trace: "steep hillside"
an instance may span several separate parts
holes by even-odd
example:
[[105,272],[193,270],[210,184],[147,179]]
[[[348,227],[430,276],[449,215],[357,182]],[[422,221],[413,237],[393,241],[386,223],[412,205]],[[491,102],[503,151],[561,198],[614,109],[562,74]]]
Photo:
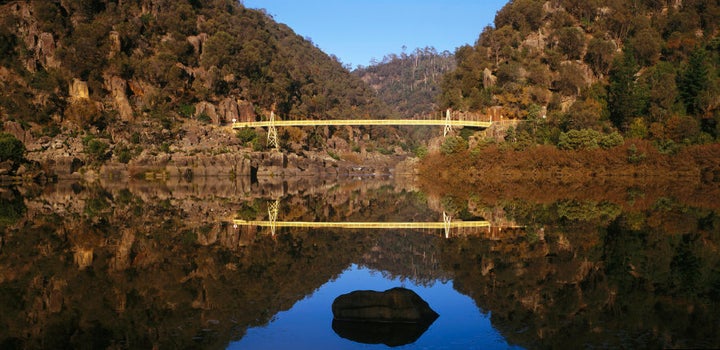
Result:
[[440,91],[440,83],[444,74],[455,69],[454,55],[446,51],[439,53],[432,47],[427,47],[423,49],[416,49],[409,54],[403,53],[399,56],[394,54],[384,57],[382,61],[367,67],[361,67],[353,71],[353,75],[358,76],[375,90],[379,98],[393,109],[395,113],[405,118],[437,112],[438,107],[437,102]]
[[456,53],[457,69],[444,77],[441,105],[467,111],[477,111],[499,117],[528,119],[529,123],[522,124],[516,134],[508,135],[510,141],[526,144],[534,142],[560,144],[565,134],[565,148],[576,148],[575,144],[598,145],[600,134],[617,131],[627,138],[643,138],[655,141],[663,151],[675,152],[679,144],[715,142],[720,136],[720,41],[718,34],[720,23],[720,3],[714,0],[630,1],[512,0],[496,15],[494,27],[487,27],[474,45],[459,48]]
[[[79,157],[84,164],[112,159],[125,164],[150,148],[156,154],[190,150],[191,146],[205,142],[205,149],[217,150],[235,144],[243,147],[251,141],[256,149],[264,148],[264,138],[253,132],[243,134],[233,143],[211,126],[238,120],[264,119],[272,109],[280,118],[352,118],[366,116],[385,117],[389,112],[367,85],[344,69],[342,64],[261,11],[244,8],[239,2],[231,0],[159,0],[113,1],[83,0],[53,1],[11,1],[0,6],[0,120],[0,127],[22,140],[33,155],[57,148],[64,156]],[[322,147],[331,135],[315,135],[327,131],[288,129],[280,137],[303,147]],[[345,135],[348,142],[361,135]],[[45,158],[55,158],[59,155],[47,154]]]

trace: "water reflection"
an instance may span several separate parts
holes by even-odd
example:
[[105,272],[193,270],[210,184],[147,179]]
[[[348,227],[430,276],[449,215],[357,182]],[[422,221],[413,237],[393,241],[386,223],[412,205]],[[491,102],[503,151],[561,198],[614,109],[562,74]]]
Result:
[[[718,203],[634,188],[613,188],[605,198],[602,191],[541,200],[533,196],[532,183],[507,196],[476,194],[455,197],[421,193],[408,181],[392,178],[317,184],[306,178],[252,183],[239,179],[202,179],[177,183],[113,182],[94,184],[62,183],[43,188],[3,188],[0,198],[0,348],[225,348],[233,341],[260,347],[271,343],[262,330],[285,342],[297,339],[294,334],[274,333],[276,325],[304,314],[303,307],[324,313],[321,325],[330,335],[308,339],[308,345],[334,344],[330,310],[317,305],[353,289],[385,289],[401,285],[425,291],[421,296],[433,305],[445,298],[447,303],[470,301],[436,310],[442,315],[414,345],[463,347],[483,345],[505,347],[509,344],[531,348],[634,347],[720,347],[720,272]],[[232,219],[267,220],[268,200],[282,199],[277,214],[285,221],[422,222],[438,220],[444,211],[457,220],[490,222],[492,227],[444,238],[443,229],[392,230],[280,228],[274,237],[261,226],[233,227]],[[356,273],[375,275],[382,279],[330,294],[324,292],[357,277]],[[442,320],[470,310],[469,321],[459,323],[475,327],[464,332],[442,327]],[[452,297],[432,298],[432,294],[443,289]],[[306,318],[299,322],[310,328],[316,322]],[[476,328],[485,319],[489,328]]]

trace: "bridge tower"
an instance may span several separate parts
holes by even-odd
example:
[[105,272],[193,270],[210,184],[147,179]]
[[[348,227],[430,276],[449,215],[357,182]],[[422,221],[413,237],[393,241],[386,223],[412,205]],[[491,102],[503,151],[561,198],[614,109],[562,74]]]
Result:
[[270,230],[271,228],[271,233],[272,237],[274,237],[276,233],[276,224],[279,210],[280,200],[278,199],[272,203],[268,206],[268,210],[269,220],[271,223]]
[[267,142],[267,146],[275,148],[275,150],[279,150],[279,144],[276,126],[275,125],[275,118],[274,111],[271,111],[269,119],[270,124],[268,127]]
[[452,110],[448,109],[446,111],[446,117],[445,119],[446,123],[444,129],[443,136],[446,137],[448,133],[452,131],[451,120],[451,111]]

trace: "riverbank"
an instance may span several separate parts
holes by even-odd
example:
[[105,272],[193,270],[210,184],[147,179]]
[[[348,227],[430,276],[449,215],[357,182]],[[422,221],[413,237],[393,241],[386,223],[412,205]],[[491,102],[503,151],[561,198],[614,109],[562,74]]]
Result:
[[464,198],[472,195],[481,198],[496,199],[511,199],[518,196],[552,201],[558,198],[575,198],[608,200],[609,196],[620,202],[653,202],[658,198],[648,199],[638,195],[633,198],[632,193],[640,194],[648,192],[665,194],[702,207],[717,207],[717,199],[720,195],[720,144],[688,146],[674,155],[661,154],[648,142],[629,142],[621,146],[607,150],[600,149],[594,150],[567,151],[548,146],[536,146],[522,151],[508,150],[493,145],[476,152],[462,152],[449,155],[433,154],[427,156],[418,164],[419,186],[424,192],[443,193]]

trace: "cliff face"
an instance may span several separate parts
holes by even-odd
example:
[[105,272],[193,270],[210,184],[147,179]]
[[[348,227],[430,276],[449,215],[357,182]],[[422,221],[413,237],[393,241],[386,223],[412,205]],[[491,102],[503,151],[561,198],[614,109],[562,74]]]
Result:
[[[350,118],[371,115],[378,118],[387,114],[384,106],[361,80],[350,75],[340,63],[262,12],[245,8],[234,0],[186,1],[143,0],[135,2],[65,1],[59,2],[33,1],[8,3],[0,6],[0,119],[3,129],[13,134],[25,143],[33,160],[45,162],[77,159],[86,165],[111,162],[127,164],[147,152],[153,154],[162,153],[207,154],[208,150],[229,149],[237,153],[265,149],[264,131],[250,131],[239,141],[228,128],[224,134],[215,128],[234,121],[252,121],[265,118],[272,109],[281,118]],[[282,140],[306,150],[323,148],[335,130],[280,130]],[[342,135],[346,143],[355,144],[362,139],[363,131]],[[327,137],[312,137],[325,131]]]
[[629,1],[512,0],[498,12],[493,27],[487,26],[474,44],[458,48],[455,54],[457,69],[446,75],[442,85],[441,105],[459,110],[476,111],[492,116],[494,109],[502,109],[493,117],[527,119],[532,123],[520,130],[539,143],[558,143],[558,134],[572,130],[590,129],[603,132],[618,131],[626,137],[651,139],[665,145],[672,143],[708,143],[719,138],[720,58],[718,54],[718,37],[720,6],[716,1],[706,0],[681,1]]

